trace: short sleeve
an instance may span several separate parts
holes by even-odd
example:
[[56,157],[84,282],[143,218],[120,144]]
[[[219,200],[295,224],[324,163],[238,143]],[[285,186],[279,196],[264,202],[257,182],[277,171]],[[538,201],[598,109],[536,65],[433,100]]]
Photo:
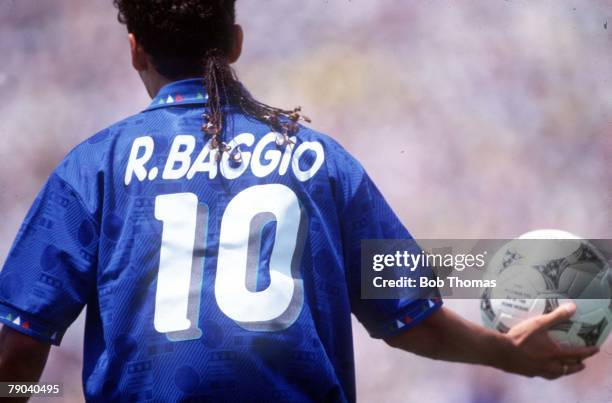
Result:
[[361,240],[383,240],[412,239],[410,234],[393,211],[361,165],[345,151],[336,167],[335,180],[336,193],[342,237],[347,282],[350,294],[352,311],[358,319],[366,328],[373,338],[385,338],[410,328],[417,324],[438,309],[443,303],[438,294],[428,299],[414,298],[388,299],[361,299]]
[[92,215],[84,206],[76,190],[55,173],[50,176],[27,215],[0,273],[0,323],[44,342],[58,345],[66,329],[77,317],[95,288],[95,275],[98,233],[98,226]]

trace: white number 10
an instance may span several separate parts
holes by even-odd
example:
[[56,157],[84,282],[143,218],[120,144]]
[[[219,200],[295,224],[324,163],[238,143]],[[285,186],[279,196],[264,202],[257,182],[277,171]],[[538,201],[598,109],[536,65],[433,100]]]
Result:
[[[288,187],[277,183],[250,187],[237,194],[228,204],[222,218],[219,240],[215,286],[215,297],[220,310],[240,326],[248,330],[276,331],[286,329],[297,319],[303,304],[303,284],[299,272],[302,249],[305,239],[306,218],[295,193]],[[177,341],[200,338],[202,333],[198,325],[200,298],[202,289],[208,220],[208,206],[199,203],[197,196],[192,193],[178,193],[157,196],[155,206],[155,218],[163,222],[163,227],[155,304],[154,327],[158,332],[166,333],[169,339]],[[259,266],[263,227],[272,221],[276,222],[274,241],[269,262],[269,287],[260,291],[255,291]]]

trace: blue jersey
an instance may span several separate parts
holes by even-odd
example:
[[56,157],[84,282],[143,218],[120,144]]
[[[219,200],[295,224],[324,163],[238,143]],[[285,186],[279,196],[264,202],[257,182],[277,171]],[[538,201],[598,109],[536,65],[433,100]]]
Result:
[[50,176],[28,214],[0,274],[0,322],[39,340],[58,345],[66,329],[86,306],[83,384],[88,401],[355,401],[351,311],[375,338],[383,338],[413,326],[440,306],[441,300],[368,300],[360,298],[360,243],[362,239],[402,239],[411,237],[357,161],[329,137],[302,126],[290,142],[231,105],[224,107],[227,123],[225,139],[240,155],[214,150],[201,130],[206,97],[201,79],[178,81],[164,87],[146,110],[96,134],[70,152]]

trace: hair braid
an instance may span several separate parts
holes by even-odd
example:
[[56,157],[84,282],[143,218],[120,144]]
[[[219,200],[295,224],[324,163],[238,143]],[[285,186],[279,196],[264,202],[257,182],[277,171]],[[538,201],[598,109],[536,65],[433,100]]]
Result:
[[207,106],[211,112],[203,114],[203,121],[202,131],[211,137],[211,148],[219,150],[218,159],[224,151],[230,151],[230,147],[220,139],[225,127],[225,118],[222,107],[224,102],[235,104],[246,114],[266,124],[273,130],[278,133],[276,143],[280,146],[291,142],[290,137],[299,131],[299,120],[310,122],[309,118],[301,114],[301,107],[297,107],[292,110],[289,110],[273,107],[258,101],[247,91],[237,78],[234,71],[224,57],[212,53],[204,60],[204,76],[205,88],[208,94]]
[[272,107],[256,100],[242,85],[227,60],[226,56],[233,46],[233,32],[235,21],[235,0],[112,0],[117,9],[119,21],[126,24],[128,31],[134,34],[139,43],[150,56],[154,66],[159,73],[169,79],[179,79],[199,76],[203,77],[208,96],[207,105],[208,112],[203,114],[202,132],[211,137],[210,146],[219,150],[217,157],[224,151],[229,151],[229,146],[221,139],[226,126],[222,103],[230,103],[236,105],[247,115],[267,124],[270,128],[278,133],[277,144],[280,146],[290,142],[290,136],[295,134],[299,129],[298,122],[311,120],[301,115],[301,107],[289,110]]

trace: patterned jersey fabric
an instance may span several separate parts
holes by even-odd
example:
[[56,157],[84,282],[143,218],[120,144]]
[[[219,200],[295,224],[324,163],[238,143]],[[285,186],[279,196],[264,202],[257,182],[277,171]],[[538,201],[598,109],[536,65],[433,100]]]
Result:
[[439,299],[366,300],[360,298],[360,243],[362,239],[406,239],[410,236],[358,162],[330,138],[303,126],[289,141],[231,105],[225,106],[227,125],[224,137],[233,150],[220,155],[200,129],[207,96],[200,79],[177,81],[164,87],[146,110],[107,128],[76,147],[51,174],[24,221],[0,275],[0,322],[44,342],[59,344],[66,329],[86,306],[86,319],[83,382],[87,401],[355,401],[351,311],[375,338],[383,338],[413,326],[442,305]]

